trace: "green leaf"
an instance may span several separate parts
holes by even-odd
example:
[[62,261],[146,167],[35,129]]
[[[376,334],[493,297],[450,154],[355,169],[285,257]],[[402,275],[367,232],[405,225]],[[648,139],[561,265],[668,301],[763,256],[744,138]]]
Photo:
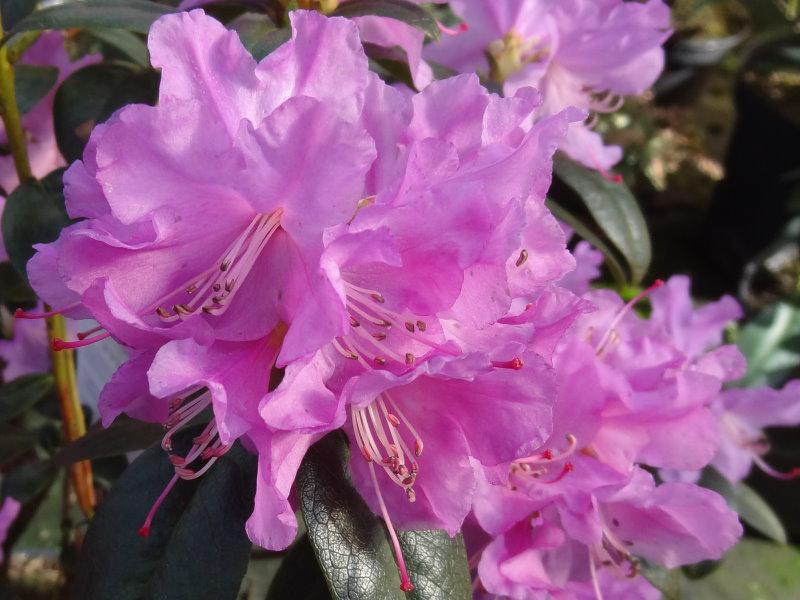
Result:
[[741,519],[756,530],[772,540],[783,544],[787,543],[787,534],[780,520],[773,510],[760,495],[744,483],[739,483],[735,489],[735,507]]
[[158,92],[159,77],[153,70],[144,70],[120,64],[103,63],[87,66],[75,72],[63,82],[56,93],[54,105],[54,123],[57,143],[60,151],[68,162],[80,159],[91,131],[97,123],[103,122],[115,111],[125,105],[135,103],[155,104]]
[[6,424],[0,424],[0,465],[1,465],[27,452],[35,447],[36,441],[33,435],[23,429]]
[[779,302],[763,310],[756,318],[741,328],[737,336],[736,343],[747,359],[748,365],[747,375],[736,384],[743,387],[753,387],[767,385],[775,387],[783,385],[800,363],[800,309],[793,305],[785,302]]
[[669,570],[659,565],[650,563],[643,560],[640,565],[642,576],[646,578],[653,586],[661,592],[663,596],[663,600],[680,600],[683,598],[682,591],[682,585],[683,579],[680,570]]
[[0,497],[13,497],[22,504],[25,504],[46,491],[56,478],[58,470],[51,466],[47,460],[30,463],[26,463],[16,468],[5,475],[0,488]]
[[721,567],[709,576],[702,579],[684,582],[685,598],[691,600],[721,599],[728,600],[767,600],[796,598],[800,597],[800,553],[797,549],[758,540],[744,539],[730,551]]
[[56,82],[58,77],[58,69],[54,67],[19,64],[14,68],[15,93],[19,110],[23,114],[29,111],[47,94]]
[[349,2],[341,4],[331,15],[350,18],[371,15],[392,18],[409,24],[423,31],[433,40],[438,40],[440,36],[439,28],[435,20],[427,10],[411,2],[404,0],[350,0]]
[[256,458],[237,444],[204,475],[194,481],[179,481],[160,506],[148,537],[142,539],[137,532],[151,506],[174,474],[172,467],[159,445],[148,449],[130,465],[103,500],[89,527],[79,560],[73,597],[83,600],[148,600],[159,598],[174,600],[235,600],[247,566],[251,545],[243,526],[253,510]]
[[146,68],[150,66],[149,52],[145,43],[139,36],[132,32],[118,29],[105,29],[100,28],[89,30],[88,33],[108,46],[117,50],[132,60],[135,64]]
[[259,61],[285,43],[291,38],[291,29],[286,28],[272,30],[264,35],[261,40],[254,44],[250,49],[251,53],[255,59]]
[[175,10],[165,5],[143,0],[102,1],[92,0],[86,1],[70,2],[55,5],[32,12],[22,19],[9,31],[0,44],[6,43],[11,36],[24,31],[35,31],[53,29],[84,28],[104,28],[123,29],[140,33],[147,33],[152,23],[161,16]]
[[618,260],[616,255],[606,244],[603,240],[575,216],[553,199],[548,198],[546,201],[547,206],[556,218],[560,220],[573,229],[577,235],[588,242],[603,254],[605,263],[616,283],[621,286],[625,284],[627,277],[624,269]]
[[160,440],[164,434],[164,428],[157,424],[144,422],[124,417],[120,417],[106,429],[96,424],[82,437],[62,447],[51,459],[54,465],[65,467],[82,460],[110,457],[146,448]]
[[349,452],[341,434],[337,432],[327,436],[310,449],[298,473],[296,487],[309,538],[334,598],[353,600],[380,598],[387,600],[409,598],[432,600],[469,600],[472,596],[463,540],[459,537],[451,541],[445,533],[436,531],[408,531],[400,534],[403,551],[415,592],[407,596],[399,589],[400,581],[385,529],[350,483],[346,468]]
[[787,543],[787,535],[780,520],[769,505],[751,488],[743,483],[733,484],[712,467],[707,467],[703,472],[700,485],[717,492],[723,497],[731,508],[737,512],[742,520],[753,528],[776,542]]
[[324,576],[316,559],[312,545],[307,536],[302,536],[291,548],[279,568],[269,588],[266,600],[330,600],[331,596]]
[[46,374],[28,374],[17,378],[0,387],[0,423],[5,423],[19,416],[29,409],[49,396],[53,396],[54,386],[52,375]]
[[606,180],[601,174],[578,163],[558,153],[554,161],[554,173],[579,196],[596,222],[627,261],[633,283],[639,284],[647,273],[651,260],[651,243],[646,221],[638,204],[628,188],[622,183],[616,183]]
[[7,253],[17,272],[27,281],[26,265],[34,253],[33,244],[53,242],[60,233],[61,229],[71,223],[64,206],[62,175],[64,170],[57,170],[40,181],[30,181],[21,184],[8,196],[2,218],[2,231]]
[[0,302],[17,306],[24,304],[34,304],[37,300],[35,294],[28,284],[26,280],[21,277],[10,262],[2,262],[0,265]]

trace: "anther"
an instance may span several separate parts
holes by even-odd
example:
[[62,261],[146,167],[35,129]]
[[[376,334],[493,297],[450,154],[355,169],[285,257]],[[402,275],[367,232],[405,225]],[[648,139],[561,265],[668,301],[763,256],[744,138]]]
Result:
[[360,322],[352,316],[349,317],[350,326],[355,328],[360,326]]
[[386,359],[380,356],[376,356],[374,359],[374,363],[379,366],[382,366],[386,364]]
[[407,365],[411,365],[415,362],[415,358],[414,354],[409,352],[410,353],[406,353],[405,357],[405,361]]
[[524,365],[524,361],[520,357],[516,357],[508,361],[492,361],[492,365],[496,368],[502,368],[514,370],[518,370],[522,369]]
[[415,327],[413,323],[411,322],[407,322],[405,323],[405,327],[409,332],[413,333],[415,331]]
[[370,296],[373,300],[379,303],[383,304],[385,301],[385,299],[381,294],[377,293],[371,293]]
[[417,321],[416,322],[417,328],[418,328],[420,332],[425,332],[427,327],[425,322],[420,320],[419,320]]
[[162,307],[160,306],[156,308],[156,312],[160,318],[169,318],[171,315],[171,313]]
[[226,259],[226,260],[222,262],[220,266],[220,270],[224,272],[228,270],[230,266],[231,262],[231,260],[230,259]]
[[[406,490],[407,500],[412,503],[414,503],[416,499],[416,495],[413,489],[413,488],[408,487],[410,488],[406,488]],[[409,590],[403,590],[406,591],[411,591]]]
[[221,291],[222,287],[220,283],[216,283],[212,286],[212,290],[215,292],[217,292]]
[[379,333],[374,333],[373,332],[372,337],[379,341],[382,341],[386,339],[386,334],[381,332],[377,332]]
[[422,453],[423,451],[423,443],[421,439],[417,438],[415,441],[415,453],[418,458]]
[[400,425],[400,421],[397,416],[392,413],[389,413],[385,416],[387,416],[387,420],[395,427],[399,427]]

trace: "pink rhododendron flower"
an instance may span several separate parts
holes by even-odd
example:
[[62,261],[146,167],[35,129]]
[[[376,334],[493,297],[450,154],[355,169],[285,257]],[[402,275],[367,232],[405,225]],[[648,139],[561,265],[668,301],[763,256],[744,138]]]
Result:
[[4,559],[2,548],[5,543],[8,532],[16,519],[21,509],[20,503],[12,497],[7,496],[0,507],[0,565]]
[[[293,540],[297,527],[288,492],[306,448],[325,433],[345,425],[360,452],[356,469],[360,489],[390,523],[387,506],[404,523],[435,523],[454,533],[467,513],[474,482],[470,459],[490,467],[535,451],[550,432],[550,366],[524,346],[542,334],[553,340],[570,324],[571,304],[557,312],[540,298],[575,264],[564,246],[564,233],[543,205],[555,150],[576,113],[569,110],[524,127],[540,102],[530,89],[505,100],[485,92],[473,74],[430,85],[423,93],[409,98],[369,73],[354,23],[309,12],[292,12],[293,39],[256,65],[232,33],[198,11],[163,17],[152,27],[149,43],[152,61],[163,69],[158,107],[129,106],[95,129],[82,161],[72,166],[65,177],[69,213],[86,219],[64,230],[56,243],[40,246],[29,268],[32,283],[45,298],[71,315],[89,312],[101,325],[83,341],[56,343],[64,349],[111,337],[135,350],[101,394],[100,410],[106,424],[121,412],[167,423],[164,443],[177,473],[153,508],[141,531],[146,534],[158,504],[178,479],[199,477],[238,437],[259,454],[257,498],[247,532],[262,547],[284,548]],[[185,457],[172,454],[171,436],[211,404],[215,416]],[[529,301],[524,332],[493,339],[468,334],[472,328],[494,328],[520,300]],[[507,433],[504,440],[488,440],[483,432],[492,418]],[[282,382],[269,393],[272,366],[286,367]],[[504,390],[504,399],[485,403],[491,388]]]
[[[545,100],[539,114],[550,115],[571,106],[596,112],[614,111],[618,107],[622,96],[641,93],[651,86],[663,68],[664,54],[661,46],[669,34],[670,21],[669,8],[660,0],[649,0],[643,3],[618,0],[563,0],[453,0],[450,4],[457,15],[469,26],[469,30],[456,37],[448,37],[426,48],[425,57],[461,72],[478,72],[502,85],[507,96],[523,86],[532,86],[541,91]],[[621,148],[604,146],[600,136],[584,124],[573,124],[562,148],[568,155],[604,173],[621,159]]]
[[[39,178],[66,164],[57,147],[53,122],[53,102],[58,85],[73,72],[100,59],[94,55],[86,56],[74,62],[71,61],[64,46],[64,33],[57,31],[43,32],[39,37],[23,54],[20,64],[58,68],[58,79],[49,92],[23,116],[22,123],[27,135],[27,148],[33,175]],[[19,182],[11,155],[0,156],[0,188],[11,194]],[[4,125],[0,121],[0,143],[7,144]],[[0,260],[5,259],[4,248],[0,248]]]
[[[700,316],[672,310],[673,320],[663,318],[666,308],[677,304],[686,281],[676,277],[665,283],[659,282],[625,305],[613,292],[598,290],[583,295],[595,304],[597,310],[578,315],[570,331],[559,342],[553,358],[558,392],[553,412],[554,428],[544,450],[514,461],[511,466],[483,469],[473,509],[479,525],[492,536],[480,555],[477,573],[481,586],[491,594],[523,599],[562,594],[568,598],[613,596],[612,588],[631,597],[652,595],[649,585],[637,582],[637,556],[670,568],[711,558],[719,558],[742,535],[738,519],[717,494],[687,483],[671,482],[658,485],[642,466],[690,470],[702,468],[714,459],[720,443],[719,422],[712,408],[719,401],[722,384],[741,375],[744,361],[733,347],[714,348],[721,340],[700,324],[709,323],[728,301],[704,307]],[[646,320],[635,313],[634,306],[648,294],[653,298],[653,316]],[[695,323],[698,343],[673,334],[680,323]],[[629,588],[615,580],[630,578]]]

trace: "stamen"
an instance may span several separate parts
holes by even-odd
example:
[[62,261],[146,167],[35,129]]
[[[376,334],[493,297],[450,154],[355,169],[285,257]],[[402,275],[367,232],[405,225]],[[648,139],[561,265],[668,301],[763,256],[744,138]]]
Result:
[[80,340],[86,339],[87,337],[104,329],[104,326],[98,326],[83,332],[79,332],[76,337]]
[[101,341],[110,337],[110,333],[105,333],[94,337],[77,341],[66,341],[59,338],[54,338],[51,343],[51,347],[53,351],[61,351],[65,349],[73,349],[87,346],[97,342]]
[[515,461],[517,463],[531,465],[541,465],[565,459],[574,453],[577,448],[577,438],[571,434],[567,434],[566,439],[569,447],[563,452],[555,455],[551,449],[547,449],[538,456],[535,456],[519,459]]
[[149,537],[150,529],[153,520],[158,509],[177,482],[179,477],[176,473],[170,480],[156,500],[148,513],[143,524],[138,531],[138,535],[142,537]]
[[409,578],[401,548],[394,528],[390,518],[376,478],[374,467],[374,463],[369,462],[370,475],[378,501],[382,516],[387,528],[391,541],[396,562],[401,580],[400,589],[405,592],[413,591],[414,587]]
[[610,340],[616,328],[627,313],[637,304],[656,290],[662,287],[666,284],[663,280],[657,279],[652,285],[638,294],[627,303],[623,307],[614,318],[601,339],[596,348],[596,354],[600,355]]
[[450,36],[456,36],[469,30],[469,25],[464,22],[460,23],[454,28],[449,27],[445,25],[440,21],[436,21],[438,27],[443,34]]
[[604,600],[600,585],[599,580],[597,573],[594,556],[590,552],[589,561],[590,571],[593,589],[596,599],[597,600]]
[[14,317],[20,319],[44,319],[59,315],[65,312],[78,308],[81,304],[78,302],[62,308],[44,312],[37,313],[24,311],[23,309],[17,308],[14,313]]
[[763,472],[777,479],[784,480],[792,480],[800,477],[800,467],[794,467],[787,472],[779,471],[772,467],[758,455],[753,454],[753,461]]

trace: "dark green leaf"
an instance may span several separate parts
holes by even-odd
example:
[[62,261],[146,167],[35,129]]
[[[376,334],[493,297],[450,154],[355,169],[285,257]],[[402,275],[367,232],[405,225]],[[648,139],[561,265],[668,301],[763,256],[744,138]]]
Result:
[[689,579],[700,579],[709,575],[718,569],[722,565],[722,561],[718,560],[707,560],[701,562],[684,566],[681,569],[682,573]]
[[114,48],[129,58],[138,65],[144,67],[149,67],[150,63],[149,53],[146,45],[140,37],[133,32],[117,29],[103,29],[99,28],[88,31],[91,35],[108,46]]
[[8,30],[14,27],[20,20],[24,18],[34,10],[38,0],[3,0],[0,4],[0,11],[2,11],[2,21],[4,29]]
[[352,0],[341,5],[331,14],[349,18],[371,15],[392,18],[406,23],[424,31],[431,39],[438,40],[440,36],[439,28],[435,20],[426,9],[405,0]]
[[744,539],[729,552],[722,566],[709,576],[702,579],[684,582],[685,596],[686,600],[763,600],[800,598],[800,553],[797,549],[768,542]]
[[143,0],[104,1],[88,0],[54,5],[32,12],[18,22],[3,39],[4,44],[11,36],[24,31],[33,31],[53,29],[84,28],[104,28],[123,29],[147,34],[152,23],[161,16],[174,11],[169,6]]
[[14,268],[10,262],[2,262],[0,265],[0,302],[18,306],[24,304],[33,304],[37,301],[35,294],[28,284]]
[[89,527],[79,560],[73,597],[82,600],[150,600],[158,598],[173,600],[235,600],[248,563],[251,546],[243,527],[252,510],[255,485],[256,457],[236,445],[203,476],[193,482],[179,481],[160,507],[147,538],[138,537],[137,532],[151,506],[173,475],[173,468],[158,445],[148,449],[124,472],[101,504]]
[[60,170],[52,173],[40,181],[33,181],[22,183],[8,196],[2,218],[2,231],[7,253],[12,263],[19,274],[27,280],[26,265],[34,253],[33,244],[52,242],[58,237],[62,228],[70,224],[64,205],[63,188],[61,178],[64,171]]
[[746,387],[753,387],[765,385],[782,386],[800,363],[800,309],[793,305],[785,302],[779,302],[764,310],[753,320],[740,329],[735,342],[747,359],[748,365],[747,375],[736,384]]
[[629,267],[632,281],[638,284],[646,274],[651,260],[651,244],[647,224],[636,201],[627,187],[622,183],[616,183],[606,180],[599,172],[587,168],[561,154],[557,154],[554,163],[554,173],[565,183],[577,193],[599,226],[625,258]]
[[0,424],[0,465],[7,462],[34,448],[36,441],[33,435],[23,429],[6,424]]
[[55,133],[59,150],[68,162],[81,158],[84,147],[95,124],[105,121],[114,112],[126,104],[139,103],[154,104],[157,98],[158,86],[158,76],[154,71],[135,68],[126,65],[105,63],[87,66],[75,72],[62,83],[56,94],[54,106]]
[[262,39],[253,45],[250,49],[251,53],[255,59],[259,61],[272,52],[291,38],[291,30],[288,28],[282,28],[273,30],[264,35]]
[[54,390],[53,377],[48,374],[28,374],[17,378],[0,387],[0,423],[4,423],[13,419],[52,394]]
[[401,544],[414,585],[414,590],[406,596],[412,600],[443,599],[468,599],[472,597],[471,580],[467,564],[466,550],[461,534],[452,539],[445,531],[431,530],[399,532],[399,536]]
[[769,505],[751,488],[745,484],[740,482],[736,484],[730,482],[714,469],[709,467],[704,470],[700,483],[704,487],[715,491],[723,497],[731,508],[737,512],[743,521],[761,533],[779,543],[786,543],[787,535],[780,520]]
[[45,491],[55,480],[58,470],[53,467],[46,461],[27,463],[16,468],[5,475],[0,488],[0,495],[4,498],[9,496],[14,498],[22,504],[27,503]]
[[683,598],[682,591],[682,583],[683,579],[680,570],[668,570],[656,564],[651,564],[646,561],[642,561],[641,566],[641,574],[656,588],[663,594],[663,600],[680,600]]
[[605,242],[575,216],[552,199],[548,198],[546,202],[548,207],[555,217],[573,229],[578,236],[588,242],[603,254],[605,263],[615,281],[619,285],[623,285],[627,278],[623,267],[618,260],[616,254],[607,246]]
[[143,422],[125,417],[120,417],[106,429],[96,425],[89,429],[86,435],[64,446],[52,458],[53,464],[63,467],[82,460],[93,459],[115,456],[149,447],[160,439],[164,434],[163,427],[157,424]]
[[[334,598],[352,600],[381,598],[386,600],[408,598],[399,588],[400,582],[386,532],[380,520],[376,518],[350,482],[346,469],[349,451],[340,433],[333,433],[314,445],[309,451],[299,471],[296,484],[300,505],[311,543]],[[404,556],[408,565],[412,582],[419,591],[415,597],[428,599],[467,600],[472,596],[463,542],[460,538],[445,541],[440,531],[401,532]]]
[[317,561],[311,544],[307,536],[303,536],[293,545],[283,561],[271,584],[266,600],[330,600],[331,596],[324,576]]
[[58,69],[53,67],[18,64],[14,70],[15,88],[15,93],[19,110],[24,114],[33,108],[50,90],[56,82],[58,77]]

